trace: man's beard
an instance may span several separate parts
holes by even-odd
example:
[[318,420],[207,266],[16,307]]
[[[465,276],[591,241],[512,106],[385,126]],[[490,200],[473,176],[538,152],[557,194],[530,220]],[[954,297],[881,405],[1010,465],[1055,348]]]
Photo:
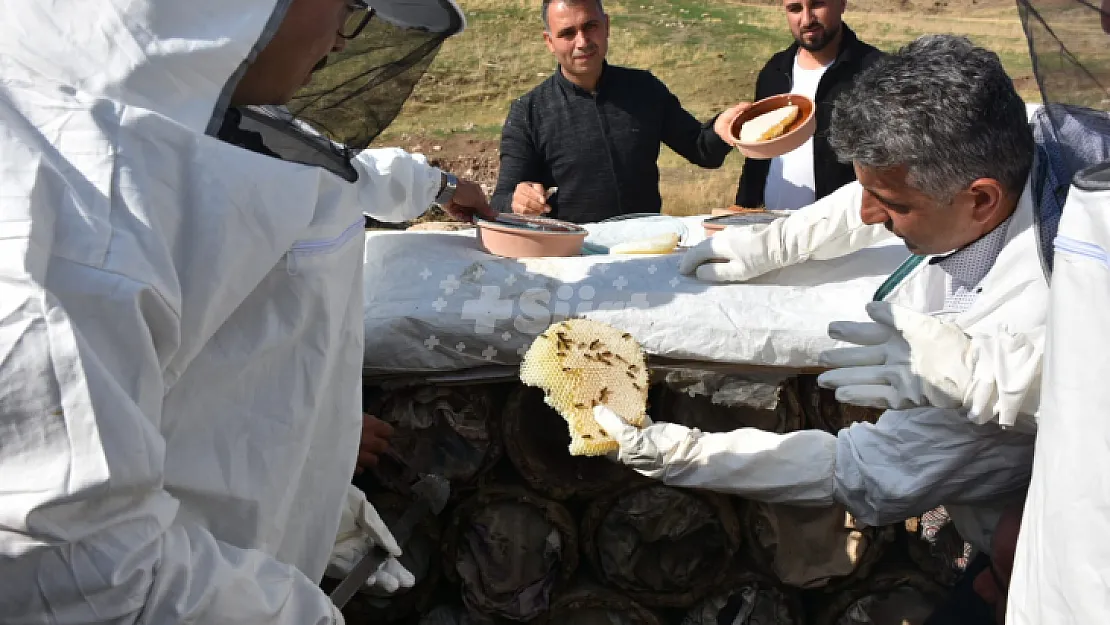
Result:
[[801,48],[811,52],[817,52],[822,50],[834,41],[840,30],[838,26],[832,30],[824,29],[822,32],[824,36],[811,43],[806,42],[802,36],[796,37],[796,41]]

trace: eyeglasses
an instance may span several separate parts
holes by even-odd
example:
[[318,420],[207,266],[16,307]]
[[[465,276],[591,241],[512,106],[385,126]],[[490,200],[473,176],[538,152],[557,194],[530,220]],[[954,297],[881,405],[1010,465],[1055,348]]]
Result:
[[367,3],[360,0],[350,0],[347,5],[350,14],[339,31],[339,36],[348,40],[356,38],[364,29],[370,21],[375,12],[374,8],[370,7]]

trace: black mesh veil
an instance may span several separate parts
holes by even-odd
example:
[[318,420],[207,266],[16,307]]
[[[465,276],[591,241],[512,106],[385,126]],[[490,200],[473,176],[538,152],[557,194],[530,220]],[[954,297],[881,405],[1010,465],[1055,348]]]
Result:
[[1047,270],[1051,272],[1052,244],[1072,177],[1083,168],[1110,159],[1110,62],[1110,0],[1017,0],[1019,12],[1028,43],[1034,71],[1044,107],[1032,117],[1032,127],[1037,140],[1037,155],[1031,177],[1038,216],[1042,254]]
[[353,150],[363,149],[391,123],[434,58],[444,40],[463,29],[462,15],[450,0],[372,0],[373,17],[360,34],[348,42],[344,50],[329,57],[327,65],[315,73],[312,82],[297,94],[288,107],[295,117],[309,123],[333,140]]
[[461,31],[465,25],[462,12],[452,0],[371,0],[372,17],[354,38],[347,40],[343,51],[332,54],[313,75],[311,82],[299,91],[287,106],[255,106],[239,109],[241,129],[260,134],[266,149],[282,159],[325,168],[350,181],[358,179],[350,161],[354,154],[368,146],[395,118],[447,38]]
[[1019,11],[1030,49],[1035,74],[1044,102],[1079,106],[1104,111],[1110,108],[1110,34],[1103,28],[1109,18],[1103,11],[1110,10],[1110,2],[1103,2],[1104,10],[1091,0],[1018,0]]

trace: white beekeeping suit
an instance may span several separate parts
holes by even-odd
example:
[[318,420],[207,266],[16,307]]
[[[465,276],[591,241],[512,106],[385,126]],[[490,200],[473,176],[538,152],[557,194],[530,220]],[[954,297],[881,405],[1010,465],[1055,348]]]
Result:
[[319,167],[288,162],[235,147],[214,138],[246,61],[270,40],[291,0],[98,0],[0,0],[0,497],[0,620],[6,623],[331,623],[341,619],[316,584],[326,566],[355,461],[360,425],[362,222],[357,186]]
[[1106,471],[1110,448],[1110,391],[1105,378],[1110,368],[1110,328],[1105,317],[1110,309],[1110,162],[1081,172],[1070,190],[1056,239],[1041,406],[1033,472],[1022,521],[1010,591],[1007,622],[1020,625],[1104,623],[1110,611],[1110,546],[1104,534],[1110,519],[1110,471]]
[[360,173],[360,185],[359,201],[365,213],[380,221],[397,223],[412,220],[423,214],[433,204],[441,184],[442,170],[428,164],[424,156],[407,152],[399,148],[366,149],[356,156],[353,163]]

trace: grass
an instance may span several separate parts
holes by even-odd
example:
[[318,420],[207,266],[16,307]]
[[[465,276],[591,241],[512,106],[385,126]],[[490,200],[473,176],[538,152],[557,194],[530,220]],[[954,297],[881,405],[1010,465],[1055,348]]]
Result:
[[[769,56],[791,43],[780,1],[695,0],[607,0],[606,8],[612,19],[609,59],[612,63],[650,69],[680,98],[686,108],[703,120],[729,105],[752,97],[756,75]],[[376,142],[381,145],[395,145],[405,135],[432,136],[459,135],[496,140],[511,101],[549,76],[556,66],[542,42],[538,0],[461,0],[469,26],[463,34],[448,40],[393,125]],[[1037,96],[1026,45],[1014,2],[1003,0],[957,0],[923,3],[894,0],[854,0],[844,18],[863,40],[890,51],[925,33],[960,33],[997,52],[1025,98]],[[734,152],[720,170],[704,170],[691,165],[665,147],[659,161],[665,212],[676,214],[692,214],[731,204],[743,160]]]

